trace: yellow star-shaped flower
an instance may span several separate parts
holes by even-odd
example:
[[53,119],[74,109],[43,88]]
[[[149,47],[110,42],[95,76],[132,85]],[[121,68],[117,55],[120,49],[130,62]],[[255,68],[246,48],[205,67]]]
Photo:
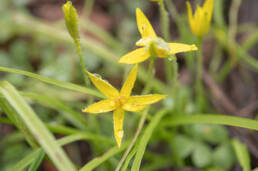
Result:
[[149,95],[135,96],[131,96],[131,92],[134,86],[135,81],[137,76],[138,66],[136,65],[131,71],[128,76],[120,92],[106,81],[95,75],[87,71],[87,73],[93,83],[107,98],[89,106],[82,111],[85,112],[96,114],[105,112],[114,111],[113,113],[114,133],[116,141],[119,147],[120,147],[123,135],[124,134],[123,129],[124,111],[136,112],[144,109],[147,105],[155,103],[166,97],[166,95],[155,94]]
[[213,5],[213,0],[206,0],[202,8],[198,4],[196,11],[194,15],[193,16],[191,6],[189,2],[187,2],[187,8],[188,12],[189,24],[193,34],[199,37],[203,37],[208,31],[209,29],[212,17]]
[[157,36],[152,26],[149,21],[144,14],[138,7],[136,10],[136,16],[138,29],[142,37],[140,40],[136,42],[137,47],[138,46],[143,46],[127,54],[120,58],[119,63],[133,64],[142,62],[149,58],[151,56],[159,57],[161,58],[168,57],[171,55],[182,52],[185,52],[197,50],[197,47],[194,45],[190,45],[179,43],[169,43],[165,42],[162,38],[158,37]]

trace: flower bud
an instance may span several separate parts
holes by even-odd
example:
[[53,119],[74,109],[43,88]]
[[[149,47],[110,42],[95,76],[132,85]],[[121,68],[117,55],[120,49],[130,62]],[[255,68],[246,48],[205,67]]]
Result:
[[63,10],[66,26],[68,30],[69,33],[74,40],[78,39],[79,38],[79,34],[78,19],[78,15],[76,9],[73,7],[72,2],[68,1],[67,2],[67,3],[63,5]]
[[208,32],[210,25],[212,16],[213,6],[213,0],[206,0],[203,6],[204,7],[201,7],[198,5],[194,14],[193,16],[192,11],[189,1],[188,3],[187,1],[187,6],[189,22],[190,27],[193,34],[199,37],[203,37]]

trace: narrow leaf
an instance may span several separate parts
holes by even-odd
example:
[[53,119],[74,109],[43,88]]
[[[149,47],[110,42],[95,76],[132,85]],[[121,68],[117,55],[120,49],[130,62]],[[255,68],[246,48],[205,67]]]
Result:
[[30,146],[34,148],[38,147],[38,145],[34,138],[30,132],[28,128],[25,124],[22,119],[17,113],[4,98],[5,97],[0,97],[0,107],[5,113],[10,120],[10,123],[14,124],[17,128],[23,135]]
[[167,112],[167,110],[165,109],[163,109],[154,116],[150,123],[145,130],[143,135],[142,136],[140,140],[135,158],[133,163],[132,168],[131,170],[136,171],[138,171],[140,168],[141,162],[146,149],[148,143],[155,128],[158,124],[162,118]]
[[17,112],[19,115],[24,121],[28,127],[30,131],[34,136],[38,142],[52,160],[56,167],[60,170],[69,170],[71,171],[76,170],[75,168],[64,152],[59,146],[56,141],[54,137],[48,130],[43,123],[37,116],[32,109],[24,100],[19,94],[17,90],[9,83],[5,81],[1,83],[1,85],[0,89],[2,93],[7,100],[11,105]]
[[116,146],[112,148],[103,155],[99,157],[97,157],[90,161],[84,166],[79,170],[82,171],[90,171],[94,169],[107,160],[117,154],[123,151],[129,144],[129,142],[125,142],[127,143],[123,143],[123,145],[119,148]]
[[246,146],[236,139],[235,138],[232,142],[237,158],[243,170],[244,171],[249,171],[251,170],[250,161],[250,156],[248,150]]
[[37,171],[38,169],[38,168],[43,160],[45,155],[45,153],[43,149],[40,149],[40,151],[36,158],[35,157],[34,161],[30,166],[28,170],[29,171]]
[[170,119],[168,119],[162,123],[166,126],[176,126],[180,125],[197,124],[215,124],[231,126],[246,128],[254,130],[258,130],[258,121],[246,118],[237,117],[233,116],[228,116],[220,114],[198,114],[194,115],[179,115],[170,117]]
[[53,79],[43,76],[29,72],[21,70],[8,68],[6,67],[0,67],[0,71],[12,73],[23,75],[36,79],[37,79],[43,82],[54,85],[60,87],[75,91],[90,95],[92,95],[98,97],[103,98],[103,95],[98,92],[98,91],[88,88],[84,87],[71,83],[57,80]]

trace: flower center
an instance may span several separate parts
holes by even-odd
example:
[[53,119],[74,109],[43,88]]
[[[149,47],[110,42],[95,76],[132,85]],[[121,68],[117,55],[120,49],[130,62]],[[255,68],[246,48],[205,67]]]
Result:
[[170,48],[168,44],[161,38],[157,37],[158,38],[143,38],[136,42],[136,45],[139,46],[145,46],[145,50],[149,52],[153,55],[159,57],[165,57],[169,54],[170,50]]
[[126,103],[126,101],[129,99],[124,96],[120,96],[115,99],[115,103],[119,106],[121,106]]

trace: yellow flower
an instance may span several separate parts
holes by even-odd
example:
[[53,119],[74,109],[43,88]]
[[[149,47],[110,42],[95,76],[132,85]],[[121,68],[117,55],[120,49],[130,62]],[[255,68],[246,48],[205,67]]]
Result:
[[203,37],[208,31],[209,29],[212,17],[213,5],[213,0],[206,0],[202,8],[198,4],[196,11],[194,15],[193,16],[191,6],[189,2],[187,2],[188,16],[189,20],[189,24],[193,34],[199,37]]
[[123,56],[119,61],[119,63],[133,64],[142,62],[149,58],[151,56],[159,57],[162,58],[169,57],[169,56],[177,53],[190,51],[197,50],[197,47],[194,45],[190,45],[179,43],[169,43],[165,42],[162,38],[158,37],[157,36],[152,26],[149,21],[144,14],[139,8],[136,9],[136,13],[137,25],[142,38],[138,41],[136,43],[137,46],[143,46]]
[[99,77],[87,71],[87,73],[93,83],[107,98],[89,106],[82,111],[85,112],[96,114],[105,112],[114,111],[113,113],[114,133],[116,141],[119,147],[120,147],[123,135],[124,134],[123,129],[124,111],[136,112],[144,109],[147,105],[155,103],[166,97],[166,95],[155,94],[149,95],[135,96],[131,96],[131,92],[134,86],[135,81],[137,76],[138,66],[136,65],[131,71],[128,76],[120,92],[106,81],[103,80]]

